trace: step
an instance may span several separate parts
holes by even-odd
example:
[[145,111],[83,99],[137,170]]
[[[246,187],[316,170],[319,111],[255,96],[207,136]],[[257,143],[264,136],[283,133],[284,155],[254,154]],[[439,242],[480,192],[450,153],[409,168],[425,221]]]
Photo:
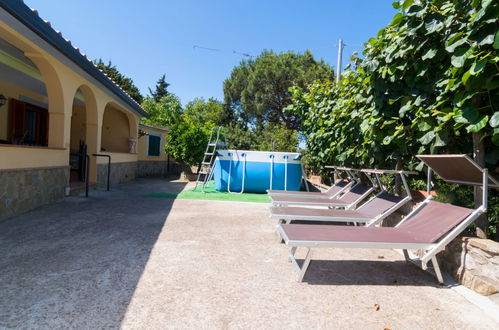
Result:
[[203,162],[200,164],[205,165],[211,165],[211,162]]
[[227,145],[224,143],[217,143],[219,144],[215,143],[209,143],[208,146],[213,146],[224,147]]
[[205,155],[214,155],[214,153],[205,153]]

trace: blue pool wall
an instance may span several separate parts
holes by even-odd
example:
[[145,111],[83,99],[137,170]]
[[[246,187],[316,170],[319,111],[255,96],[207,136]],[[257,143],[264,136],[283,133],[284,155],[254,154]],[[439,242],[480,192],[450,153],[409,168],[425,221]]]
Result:
[[[230,191],[235,192],[240,192],[242,188],[242,182],[244,163],[246,157],[245,181],[244,184],[244,192],[257,193],[265,193],[267,189],[295,191],[299,191],[301,186],[302,172],[300,157],[298,153],[273,152],[257,151],[224,150],[226,151],[219,151],[215,163],[214,175],[215,189],[219,191],[228,191],[228,186],[229,168],[231,172],[230,187]],[[286,167],[287,165],[287,185],[284,184]],[[272,188],[270,185],[270,176],[272,168]]]

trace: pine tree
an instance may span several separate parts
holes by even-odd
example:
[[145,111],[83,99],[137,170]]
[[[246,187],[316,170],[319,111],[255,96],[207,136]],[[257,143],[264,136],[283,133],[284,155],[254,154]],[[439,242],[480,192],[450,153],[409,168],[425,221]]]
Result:
[[159,102],[163,97],[168,95],[169,93],[167,90],[168,86],[170,86],[170,84],[166,82],[165,78],[166,78],[165,74],[163,74],[157,82],[155,87],[155,91],[153,92],[150,87],[149,91],[153,99],[157,102]]
[[140,92],[137,86],[135,86],[132,79],[127,77],[120,73],[116,66],[109,61],[108,64],[105,64],[102,59],[99,59],[94,62],[97,66],[100,69],[120,87],[132,98],[139,104],[143,102],[143,97]]

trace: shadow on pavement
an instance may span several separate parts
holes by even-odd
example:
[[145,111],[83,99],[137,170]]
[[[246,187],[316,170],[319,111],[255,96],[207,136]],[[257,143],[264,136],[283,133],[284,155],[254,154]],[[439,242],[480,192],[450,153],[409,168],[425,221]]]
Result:
[[430,274],[411,264],[404,261],[362,260],[312,260],[303,281],[313,285],[372,285],[395,286],[424,286],[441,287],[437,280]]
[[113,187],[111,192],[95,191],[88,199],[80,197],[69,197],[58,203],[50,205],[0,223],[0,328],[115,328],[119,327],[156,241],[164,225],[174,200],[143,198],[144,194],[153,191],[178,194],[186,185],[182,182],[169,182],[159,179],[140,179],[133,183]]

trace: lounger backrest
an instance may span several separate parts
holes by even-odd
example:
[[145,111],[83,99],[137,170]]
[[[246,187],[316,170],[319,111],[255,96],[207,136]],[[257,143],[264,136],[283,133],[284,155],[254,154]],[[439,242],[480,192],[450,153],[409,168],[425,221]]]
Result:
[[397,229],[409,234],[420,242],[434,243],[456,226],[467,218],[474,210],[449,204],[442,203],[434,201],[431,201],[426,205],[413,216],[405,222],[399,225]]
[[402,200],[402,198],[392,195],[385,191],[368,201],[356,210],[363,214],[374,218],[382,214],[391,208]]
[[345,188],[350,182],[347,180],[343,180],[339,181],[334,185],[329,188],[325,193],[331,195],[335,195]]
[[351,189],[340,197],[341,201],[345,202],[349,204],[356,202],[357,202],[360,197],[370,191],[372,188],[360,183],[354,185]]

